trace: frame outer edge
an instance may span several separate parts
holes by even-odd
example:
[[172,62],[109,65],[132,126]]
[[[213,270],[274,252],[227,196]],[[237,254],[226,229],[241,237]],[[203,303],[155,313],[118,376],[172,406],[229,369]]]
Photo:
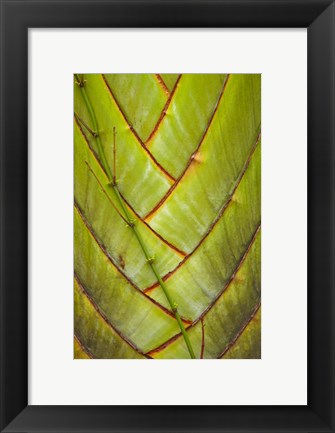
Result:
[[[28,384],[28,329],[27,325],[28,321],[27,307],[28,303],[28,267],[27,240],[28,234],[27,223],[28,185],[27,176],[28,131],[27,126],[27,33],[25,26],[15,15],[13,5],[8,2],[1,1],[1,141],[0,145],[1,181],[1,207],[0,211],[1,249],[1,284],[0,289],[1,329],[1,350],[0,365],[1,373],[0,396],[0,429],[4,428],[11,420],[27,406]],[[14,87],[8,84],[15,83]]]
[[308,320],[308,399],[310,408],[334,431],[334,317],[335,313],[334,294],[334,275],[335,263],[334,259],[335,189],[334,175],[335,159],[334,127],[335,117],[334,107],[335,95],[334,79],[335,75],[335,4],[333,3],[308,27]]
[[[1,207],[0,211],[1,225],[1,306],[1,380],[0,389],[1,431],[52,431],[57,423],[60,431],[98,431],[97,426],[76,424],[74,417],[75,408],[65,407],[27,407],[27,292],[27,117],[27,75],[21,71],[27,71],[27,28],[31,26],[39,27],[66,26],[81,27],[90,22],[94,22],[94,27],[100,27],[101,23],[108,23],[108,19],[117,27],[123,27],[122,18],[130,25],[141,21],[141,15],[127,17],[121,10],[120,2],[107,2],[109,10],[119,7],[115,17],[108,18],[100,13],[89,16],[87,11],[95,6],[93,1],[85,1],[85,12],[79,11],[78,18],[62,11],[77,10],[78,1],[63,2],[59,1],[9,1],[0,0],[1,12],[1,123]],[[333,298],[334,280],[334,212],[333,207],[323,210],[321,199],[317,201],[331,230],[319,228],[327,249],[327,277],[325,281],[330,291],[323,303],[316,298],[316,306],[309,305],[310,317],[314,317],[318,307],[325,307],[325,317],[310,341],[314,347],[321,348],[323,353],[312,354],[312,385],[309,389],[310,405],[317,417],[309,418],[304,410],[299,425],[290,424],[290,431],[302,431],[308,419],[314,419],[306,430],[313,431],[330,431],[321,420],[333,429],[334,391],[333,372],[334,365],[333,350],[333,338],[334,332],[331,313],[335,313]],[[321,12],[332,3],[332,27],[334,31],[334,1],[317,0],[295,1],[293,7],[281,0],[277,2],[257,2],[259,11],[263,11],[263,15],[255,19],[255,13],[249,17],[250,27],[257,27],[262,22],[269,22],[270,18],[279,27],[303,27],[315,19],[309,28],[317,33],[321,30],[317,23]],[[233,412],[241,420],[242,413],[248,413],[248,409],[233,408],[221,416],[212,408],[203,414],[215,413],[214,418],[221,419],[221,427],[215,426],[216,431],[237,431],[231,422]],[[334,200],[334,149],[328,148],[332,151],[330,160],[324,161],[328,178],[325,182],[328,200]],[[334,63],[328,67],[332,76],[330,101],[324,93],[329,105],[328,122],[329,143],[334,143],[334,131],[330,117],[334,112]],[[265,426],[265,419],[272,409],[261,411],[259,406],[253,419]],[[252,431],[256,426],[259,431],[279,430],[273,424],[264,428],[249,423],[242,431]],[[334,54],[329,47],[334,47],[334,35],[326,51],[320,49],[320,57],[327,55],[334,61]],[[185,20],[186,1],[181,8],[183,14],[173,17],[188,27]],[[90,412],[95,420],[102,407],[83,409],[83,413]],[[281,15],[277,18],[273,12],[275,3],[281,3]],[[323,342],[324,349],[317,340],[320,330],[326,330]],[[153,19],[146,17],[139,27],[152,26]],[[279,419],[286,416],[290,419],[290,410],[283,408]],[[207,429],[197,426],[196,431],[213,431],[213,422]],[[114,428],[103,430],[124,431],[128,429],[114,424]],[[124,422],[137,412],[130,407]],[[233,14],[231,27],[242,22]],[[294,9],[294,15],[284,20],[283,16]],[[313,256],[325,257],[325,253],[319,250]],[[212,27],[210,18],[206,17],[206,27]],[[232,2],[221,1],[225,7],[232,6]],[[243,3],[249,8],[254,2],[250,0]],[[96,1],[96,12],[101,6],[102,2]],[[318,161],[318,170],[324,170],[324,166]],[[143,424],[138,426],[138,431],[147,429]],[[222,19],[229,25],[229,16]],[[316,375],[315,366],[322,368]],[[213,22],[221,24],[219,16]],[[138,1],[135,9],[145,2]],[[198,21],[187,18],[193,25]],[[309,153],[309,170],[312,161]],[[315,136],[313,142],[321,142]],[[14,83],[14,88],[5,88]],[[322,395],[322,390],[327,390],[326,395]],[[313,244],[320,241],[313,238]],[[25,416],[32,411],[32,417]],[[227,421],[223,426],[222,417]]]

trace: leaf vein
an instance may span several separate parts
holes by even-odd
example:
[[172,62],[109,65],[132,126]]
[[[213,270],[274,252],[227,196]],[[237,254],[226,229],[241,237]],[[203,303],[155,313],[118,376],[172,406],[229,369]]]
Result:
[[169,180],[174,182],[175,178],[158,162],[154,156],[150,151],[145,145],[141,139],[132,125],[131,125],[112,91],[106,79],[102,73],[102,78],[109,93],[111,97],[115,103],[122,116],[127,124],[133,135],[144,150],[146,152],[150,159],[154,164]]
[[246,328],[252,321],[257,313],[261,305],[261,301],[260,298],[254,309],[250,317],[247,319],[231,341],[226,347],[217,357],[219,359],[223,357],[234,345],[242,335]]
[[161,125],[162,122],[166,115],[166,113],[168,109],[171,104],[177,89],[180,80],[182,76],[182,74],[180,74],[174,85],[173,89],[170,94],[169,98],[167,100],[165,105],[162,110],[159,118],[156,124],[148,138],[145,143],[146,148],[150,145],[153,138],[156,134]]
[[[221,208],[214,220],[212,222],[205,234],[200,240],[193,250],[187,255],[184,258],[175,268],[164,276],[163,277],[163,281],[165,281],[171,277],[172,275],[176,273],[178,269],[182,267],[197,250],[211,233],[218,222],[220,221],[229,205],[232,201],[232,199],[242,180],[250,164],[250,162],[260,140],[261,134],[260,132],[256,141],[240,174],[230,195],[227,200]],[[145,293],[149,292],[156,288],[157,284],[156,283],[144,289]]]
[[175,181],[173,185],[169,189],[166,193],[153,209],[144,217],[145,220],[151,217],[155,213],[157,212],[159,208],[163,205],[168,198],[176,188],[185,175],[194,160],[193,156],[198,152],[201,146],[204,141],[210,127],[212,123],[216,113],[219,106],[229,79],[229,73],[226,78],[222,88],[214,109],[211,118],[210,118],[205,131],[202,137],[195,150],[190,157],[183,171],[179,177]]
[[83,352],[91,359],[95,359],[94,355],[92,353],[84,344],[76,334],[75,332],[74,337]]
[[77,282],[82,292],[99,315],[110,328],[112,328],[115,333],[134,350],[138,353],[147,358],[151,358],[150,355],[145,354],[127,337],[116,327],[111,322],[96,303],[88,292],[84,285],[81,281],[79,277],[75,271],[74,275],[75,279]]

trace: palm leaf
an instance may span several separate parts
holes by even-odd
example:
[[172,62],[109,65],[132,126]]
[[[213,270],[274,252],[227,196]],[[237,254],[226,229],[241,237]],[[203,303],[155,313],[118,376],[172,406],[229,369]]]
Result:
[[261,146],[260,75],[252,74],[184,74],[90,74],[76,76],[74,90],[75,208],[74,212],[75,312],[75,358],[189,358],[191,353],[187,340],[197,358],[260,358],[260,244],[261,196],[260,192]]

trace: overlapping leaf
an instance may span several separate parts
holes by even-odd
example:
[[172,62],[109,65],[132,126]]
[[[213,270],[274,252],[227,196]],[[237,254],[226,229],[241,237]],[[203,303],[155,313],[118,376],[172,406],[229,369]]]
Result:
[[[261,215],[260,190],[261,144],[260,75],[214,74],[215,75],[144,74],[98,75],[85,75],[85,87],[98,121],[100,135],[109,167],[115,175],[118,187],[169,291],[176,303],[197,357],[212,358],[260,358],[260,228]],[[99,156],[91,119],[78,87],[75,85],[75,111],[74,134],[75,158],[75,358],[189,358],[189,354],[170,306],[133,233],[119,215],[121,211]]]

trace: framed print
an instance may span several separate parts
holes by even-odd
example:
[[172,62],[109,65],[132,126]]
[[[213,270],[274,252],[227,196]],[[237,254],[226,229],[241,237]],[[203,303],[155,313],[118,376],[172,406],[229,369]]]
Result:
[[[32,29],[29,33],[31,107],[29,111],[31,130],[30,160],[33,167],[31,181],[31,237],[29,377],[30,401],[32,405],[85,404],[141,404],[144,397],[147,404],[185,404],[183,392],[175,393],[171,375],[188,390],[188,404],[307,404],[306,304],[306,256],[296,259],[296,250],[306,250],[306,218],[307,212],[306,79],[307,33],[304,29],[290,31],[258,30],[193,30],[191,39],[183,30],[143,29],[68,30]],[[178,100],[188,97],[187,112],[192,120],[200,112],[195,102],[206,95],[207,119],[191,126],[190,148],[182,156],[174,142],[182,139],[160,141],[159,148],[168,143],[161,157],[139,140],[142,132],[136,119],[130,120],[129,106],[123,99],[128,92],[119,92],[121,84],[138,93],[144,84],[152,89],[140,98],[140,111],[132,111],[144,125],[143,110],[152,94],[159,96],[158,114],[166,109],[166,116],[152,115],[158,137],[180,111]],[[149,221],[138,206],[144,206],[147,199],[159,204],[156,197],[170,184],[166,204],[194,204],[194,212],[182,214],[179,235],[174,238]],[[106,167],[119,178],[118,186],[149,254],[146,258],[142,249],[99,166]],[[168,96],[156,74],[148,74],[155,68],[164,71],[183,71],[167,109]],[[183,161],[180,181],[169,179],[155,161],[166,164],[161,158],[174,146],[174,159]],[[174,301],[183,320],[190,312],[194,318],[185,323],[195,358],[202,361],[184,362],[191,357],[173,311]],[[161,286],[145,287],[146,278],[157,278],[147,261],[153,254],[172,302],[170,306]],[[61,231],[50,231],[48,236],[41,236],[43,223],[49,221],[51,209]],[[218,358],[223,351],[237,351],[239,358],[222,366]],[[230,125],[233,145],[223,160],[222,143]],[[101,164],[94,128],[98,129],[107,162]],[[60,371],[69,388],[65,395],[58,374],[50,377],[49,368]],[[260,115],[264,121],[261,135],[271,144],[261,148],[258,138]],[[56,148],[51,165],[38,162],[52,148]],[[86,96],[93,109],[98,128],[93,127],[85,102]],[[136,154],[156,177],[141,176],[148,170],[130,158]],[[184,235],[192,217],[197,239]],[[197,242],[185,252],[178,243],[183,236],[187,242]],[[191,216],[199,211],[198,200],[202,195],[207,202],[201,206],[201,218]],[[260,282],[260,257],[252,247],[255,232],[262,265]],[[283,266],[290,273],[294,291],[287,284]],[[164,393],[153,394],[156,380],[165,389]],[[159,363],[136,362],[146,357],[159,358]],[[114,47],[112,56],[97,55],[97,44],[101,54]],[[260,314],[260,293],[266,306],[265,313]],[[288,358],[279,344],[284,335]],[[73,336],[75,332],[76,359],[73,363]],[[203,178],[205,171],[216,173],[217,177]],[[54,183],[40,181],[50,176],[58,180]],[[95,51],[94,69],[88,53]],[[294,324],[288,318],[287,297]],[[108,120],[101,126],[100,110]],[[214,263],[220,259],[224,264],[212,266],[207,257]],[[262,216],[262,243],[258,226]],[[186,120],[175,125],[182,125],[186,138]],[[46,147],[43,139],[53,130]],[[133,52],[133,56],[123,57],[124,50]],[[49,79],[57,81],[58,85],[50,88]],[[221,387],[229,388],[230,393],[219,393]],[[124,165],[129,175],[123,177],[121,169]],[[58,273],[54,273],[53,262],[58,262]],[[75,273],[74,293],[68,288],[73,286],[73,269]],[[74,77],[73,70],[87,71]],[[52,107],[45,111],[49,99],[53,100]],[[88,361],[79,360],[80,356],[92,356]],[[136,188],[140,180],[145,194]],[[285,237],[277,229],[285,225]],[[286,247],[286,236],[290,238],[290,251]],[[286,311],[287,320],[282,321],[281,311]],[[103,223],[97,223],[92,212],[96,214]],[[236,165],[229,177],[227,168]],[[239,248],[233,252],[234,238]],[[285,178],[279,171],[285,165]],[[221,70],[237,71],[226,75]],[[57,322],[56,327],[42,325]],[[55,118],[62,128],[55,128]],[[289,140],[284,125],[290,130]],[[285,112],[277,109],[285,104]],[[249,261],[250,254],[258,259]]]
[[176,2],[10,1],[1,1],[1,102],[2,221],[1,290],[1,428],[3,432],[37,431],[228,431],[333,431],[333,287],[334,5],[332,1],[306,1]]

